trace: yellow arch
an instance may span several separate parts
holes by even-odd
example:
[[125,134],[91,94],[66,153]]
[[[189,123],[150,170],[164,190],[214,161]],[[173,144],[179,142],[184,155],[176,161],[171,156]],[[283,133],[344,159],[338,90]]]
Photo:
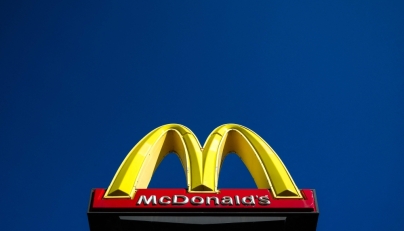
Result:
[[160,163],[168,153],[175,152],[179,157],[184,169],[186,176],[188,188],[190,191],[199,189],[202,181],[202,162],[201,147],[196,137],[190,129],[182,125],[176,124],[167,124],[155,129],[145,136],[128,154],[117,171],[112,181],[105,194],[104,198],[129,198],[134,196],[136,189],[147,188],[153,174]]
[[104,198],[133,198],[137,189],[147,188],[152,176],[160,163],[168,153],[173,152],[177,153],[183,166],[187,178],[188,191],[193,192],[199,191],[216,192],[218,191],[217,187],[221,164],[228,153],[234,152],[241,158],[253,177],[258,188],[271,189],[276,198],[303,198],[289,173],[278,156],[266,142],[254,132],[247,128],[236,124],[227,124],[217,127],[209,136],[202,150],[198,140],[191,130],[182,125],[176,124],[167,124],[155,129],[145,136],[128,154],[117,171],[112,181],[105,194]]
[[221,165],[226,155],[232,152],[236,153],[241,159],[251,173],[258,188],[267,189],[271,189],[275,197],[280,198],[302,198],[299,190],[295,184],[291,176],[279,157],[271,147],[258,135],[251,130],[243,126],[235,124],[225,124],[216,128],[209,136],[206,142],[203,152],[203,184],[208,190],[217,191],[218,179],[220,171]]

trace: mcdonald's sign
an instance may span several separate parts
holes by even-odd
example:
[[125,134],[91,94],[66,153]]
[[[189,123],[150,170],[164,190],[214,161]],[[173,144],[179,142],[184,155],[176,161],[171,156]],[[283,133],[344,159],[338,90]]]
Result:
[[[318,208],[314,190],[308,189],[299,190],[285,166],[277,154],[258,134],[243,126],[236,124],[224,124],[213,130],[202,147],[193,132],[188,128],[179,124],[167,124],[153,130],[139,141],[127,155],[121,164],[107,189],[96,189],[92,191],[88,214],[91,230],[111,230],[104,224],[106,215],[118,216],[117,223],[130,220],[133,224],[168,223],[177,223],[200,225],[222,224],[217,219],[210,224],[206,219],[206,214],[219,212],[222,218],[224,214],[239,213],[250,213],[244,223],[251,223],[274,222],[273,218],[282,215],[289,225],[302,226],[301,222],[292,223],[295,217],[308,216],[304,224],[312,230],[315,230],[318,214]],[[175,153],[179,158],[183,167],[188,187],[184,189],[147,189],[148,185],[154,172],[168,153]],[[218,181],[221,167],[224,160],[229,153],[237,154],[250,172],[257,186],[257,189],[218,189]],[[188,212],[186,218],[178,218],[168,219],[166,215],[174,213]],[[251,212],[257,212],[261,215],[251,220]],[[241,223],[237,216],[232,216],[234,221],[225,223]],[[151,218],[145,215],[150,213],[161,215]],[[204,216],[194,216],[203,210]],[[205,221],[199,224],[197,217]],[[127,216],[129,213],[137,216]],[[187,219],[193,220],[187,223]]]

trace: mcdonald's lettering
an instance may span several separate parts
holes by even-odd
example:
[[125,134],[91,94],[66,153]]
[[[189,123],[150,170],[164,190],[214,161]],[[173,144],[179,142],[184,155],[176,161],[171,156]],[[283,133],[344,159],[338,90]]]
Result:
[[193,196],[189,199],[188,195],[175,195],[171,198],[170,196],[161,196],[157,199],[157,195],[150,195],[147,199],[147,195],[141,195],[138,200],[137,205],[158,205],[156,204],[165,205],[171,205],[169,204],[178,205],[185,205],[189,203],[193,205],[200,205],[204,204],[209,205],[213,203],[216,205],[222,204],[220,205],[255,205],[256,202],[262,205],[269,205],[270,203],[268,195],[258,197],[253,195],[247,196],[241,198],[241,204],[240,202],[240,198],[237,194],[233,197],[229,196],[216,197],[218,196],[207,196],[203,197],[199,196]]

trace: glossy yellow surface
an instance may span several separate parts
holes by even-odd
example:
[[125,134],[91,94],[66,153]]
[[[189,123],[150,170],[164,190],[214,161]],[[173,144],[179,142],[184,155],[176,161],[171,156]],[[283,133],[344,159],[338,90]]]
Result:
[[221,166],[225,157],[230,153],[234,153],[238,155],[244,163],[250,172],[258,188],[263,189],[271,189],[277,198],[301,198],[301,194],[283,163],[273,149],[258,135],[251,130],[243,126],[235,124],[225,124],[215,129],[209,136],[204,149],[203,154],[204,165],[203,172],[203,185],[208,188],[216,191]]
[[226,124],[218,127],[211,133],[202,149],[198,140],[191,130],[182,125],[176,124],[167,124],[154,130],[144,137],[129,153],[124,160],[119,168],[105,194],[105,198],[133,198],[137,189],[147,188],[153,173],[167,154],[173,152],[177,154],[180,159],[186,175],[189,192],[216,192],[221,165],[225,157],[230,153],[236,153],[244,163],[253,177],[258,188],[269,189],[273,190],[275,198],[301,198],[301,194],[283,163],[274,151],[264,140],[251,130],[243,126],[235,124]]
[[114,177],[106,193],[106,198],[124,198],[133,197],[136,189],[147,188],[153,174],[160,163],[168,153],[175,152],[179,157],[185,172],[188,186],[190,190],[197,188],[202,184],[202,162],[201,147],[195,135],[185,126],[177,124],[169,124],[160,127],[147,134],[128,154],[122,163]]

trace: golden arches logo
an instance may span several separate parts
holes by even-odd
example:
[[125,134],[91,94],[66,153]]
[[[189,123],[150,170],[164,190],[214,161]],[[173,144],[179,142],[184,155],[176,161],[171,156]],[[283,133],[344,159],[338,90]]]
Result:
[[247,167],[259,189],[270,189],[276,198],[303,198],[288,171],[274,150],[258,135],[251,130],[243,126],[235,124],[225,124],[218,127],[209,135],[203,149],[192,131],[183,125],[177,124],[168,124],[157,128],[152,131],[136,144],[126,157],[117,171],[105,194],[104,198],[133,198],[137,189],[146,189],[154,172],[166,155],[173,152],[177,154],[181,162],[185,172],[189,192],[218,192],[218,179],[222,162],[229,153],[236,153]]

